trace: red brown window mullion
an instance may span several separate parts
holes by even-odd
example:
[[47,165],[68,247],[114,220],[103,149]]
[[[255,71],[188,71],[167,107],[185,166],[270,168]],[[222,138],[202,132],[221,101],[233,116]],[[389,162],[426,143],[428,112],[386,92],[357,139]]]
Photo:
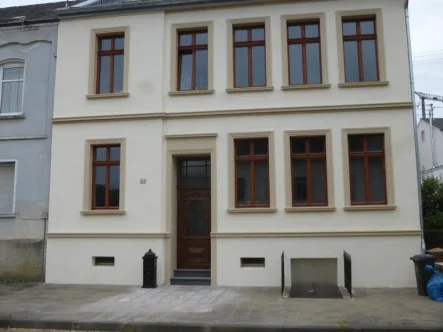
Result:
[[[248,86],[252,86],[253,84],[253,75],[252,71],[253,67],[252,62],[253,62],[252,53],[252,44],[251,46],[252,40],[252,28],[250,28],[246,31],[248,31]],[[253,148],[252,146],[253,144],[251,140],[251,153]],[[255,201],[256,200],[252,201],[255,202]]]
[[364,163],[365,183],[365,195],[366,203],[370,203],[371,202],[370,195],[370,188],[369,183],[370,185],[369,165],[368,153],[367,144],[367,135],[364,139],[364,148],[363,146],[364,154]]
[[192,55],[192,74],[191,89],[193,89],[193,91],[196,87],[196,48],[195,50],[196,42],[196,33],[193,33],[192,36],[192,44],[193,48]]
[[[307,82],[307,60],[306,41],[306,27],[305,25],[301,25],[301,29],[302,47],[302,59],[303,77],[303,81],[305,85]],[[308,191],[308,199],[309,197],[309,189]],[[309,144],[309,139],[308,141],[308,146]]]

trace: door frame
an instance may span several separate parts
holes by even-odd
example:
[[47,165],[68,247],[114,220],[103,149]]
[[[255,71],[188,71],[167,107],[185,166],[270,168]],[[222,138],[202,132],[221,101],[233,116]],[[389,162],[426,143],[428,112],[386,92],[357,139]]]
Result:
[[216,146],[217,134],[209,134],[166,135],[166,154],[165,159],[166,171],[164,174],[166,186],[164,202],[164,222],[165,232],[171,235],[165,239],[165,278],[164,283],[169,286],[173,271],[177,265],[177,163],[177,159],[181,157],[210,157],[211,163],[211,237],[210,241],[211,251],[211,286],[217,285],[216,256],[216,239],[212,237],[212,233],[217,233],[217,189]]

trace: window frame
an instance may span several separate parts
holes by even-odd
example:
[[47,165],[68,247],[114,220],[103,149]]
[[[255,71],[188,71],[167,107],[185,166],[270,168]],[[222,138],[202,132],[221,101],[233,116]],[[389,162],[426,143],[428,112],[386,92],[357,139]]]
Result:
[[[273,213],[277,211],[276,207],[275,190],[275,161],[274,138],[274,132],[251,132],[249,133],[234,133],[228,134],[228,156],[229,160],[228,169],[228,213]],[[237,206],[237,172],[235,150],[235,140],[240,139],[264,139],[264,138],[268,139],[268,150],[269,194],[269,204],[266,206]]]
[[11,218],[15,217],[16,213],[16,204],[17,188],[18,168],[18,160],[16,159],[0,159],[0,165],[3,164],[14,164],[14,174],[13,195],[13,199],[12,210],[9,214],[8,212],[4,213],[0,213],[0,218]]
[[[86,215],[123,215],[126,213],[125,208],[125,189],[126,167],[126,138],[114,138],[110,139],[90,139],[85,141],[84,172],[83,199],[83,204],[81,214]],[[94,191],[93,185],[94,175],[93,163],[94,159],[94,147],[99,146],[111,146],[111,145],[115,146],[120,145],[120,183],[119,204],[119,208],[112,208],[94,207],[93,195]]]
[[[0,61],[0,109],[1,111],[2,94],[3,82],[22,82],[23,84],[21,99],[21,108],[18,112],[4,113],[0,112],[0,117],[6,117],[23,115],[24,103],[26,70],[26,65],[25,60],[17,58],[5,59],[7,60]],[[3,80],[3,68],[23,68],[23,78],[20,80]]]
[[[128,25],[124,27],[121,27],[98,29],[91,30],[90,43],[90,60],[89,73],[88,92],[86,95],[87,99],[119,98],[129,97],[128,86],[129,64],[130,38],[130,29]],[[106,36],[112,36],[115,35],[124,35],[124,46],[123,53],[124,57],[123,64],[123,85],[122,92],[114,93],[98,93],[99,81],[99,65],[98,61],[99,43],[99,38]]]
[[[326,18],[325,13],[313,13],[311,14],[287,15],[281,15],[282,61],[282,76],[283,80],[281,89],[284,90],[311,89],[326,89],[332,87],[329,82],[328,65],[327,43],[326,22]],[[290,85],[290,76],[289,71],[290,69],[288,35],[288,25],[293,24],[304,24],[307,22],[316,22],[319,24],[319,34],[320,54],[321,84],[294,84]]]
[[[376,86],[385,86],[389,85],[389,81],[387,79],[385,46],[384,37],[384,29],[382,9],[378,8],[373,9],[361,10],[342,11],[336,12],[337,44],[338,55],[339,81],[338,87],[342,88],[365,87]],[[342,24],[343,20],[364,18],[373,17],[375,18],[375,32],[377,36],[376,42],[376,46],[378,65],[378,81],[346,82],[345,75],[344,43],[343,26]]]
[[[95,92],[97,95],[102,94],[111,94],[122,93],[120,92],[108,92],[100,93],[101,75],[100,76],[101,68],[101,57],[106,56],[110,56],[111,58],[109,68],[110,66],[109,79],[109,90],[112,91],[114,87],[115,58],[115,56],[120,55],[124,55],[125,48],[121,49],[115,49],[115,40],[121,38],[125,38],[124,33],[107,33],[105,34],[98,34],[97,37],[98,50],[97,51],[97,57],[96,88]],[[100,44],[103,39],[111,39],[111,45],[112,45],[110,50],[100,50]],[[124,67],[123,70],[124,73]],[[124,82],[124,76],[123,79]]]
[[[171,24],[171,41],[170,64],[169,68],[170,72],[170,79],[169,96],[198,95],[214,94],[213,71],[213,47],[214,42],[213,31],[213,21],[202,21],[200,22],[183,23]],[[179,71],[178,64],[179,59],[178,54],[178,41],[179,43],[178,35],[180,31],[193,31],[202,30],[207,29],[208,39],[207,47],[208,53],[208,86],[206,89],[186,90],[178,90],[180,77],[178,75]]]
[[[285,211],[290,213],[295,212],[331,212],[336,210],[334,192],[334,167],[333,160],[332,137],[332,131],[329,129],[320,129],[316,130],[307,130],[285,131],[284,136],[285,162],[285,198],[286,196],[285,202],[286,204]],[[299,137],[318,137],[321,136],[325,137],[325,148],[326,170],[326,184],[327,204],[319,205],[293,205],[292,192],[293,188],[292,179],[292,162],[291,139]]]
[[[272,51],[271,47],[272,41],[271,35],[270,16],[258,17],[227,20],[227,59],[228,63],[227,67],[228,73],[228,85],[226,91],[228,93],[262,91],[271,91],[274,89],[272,85],[272,57],[271,59]],[[234,28],[252,26],[264,26],[265,40],[265,75],[266,85],[260,86],[235,87],[235,65]]]
[[[373,128],[357,128],[343,129],[342,132],[343,167],[343,175],[345,196],[344,199],[344,211],[358,211],[381,210],[392,210],[396,209],[394,193],[394,177],[393,168],[392,145],[391,131],[389,127],[377,127]],[[349,160],[348,135],[371,135],[374,134],[384,134],[384,154],[385,176],[386,199],[386,203],[380,204],[381,203],[367,204],[353,204],[351,200],[350,164]]]

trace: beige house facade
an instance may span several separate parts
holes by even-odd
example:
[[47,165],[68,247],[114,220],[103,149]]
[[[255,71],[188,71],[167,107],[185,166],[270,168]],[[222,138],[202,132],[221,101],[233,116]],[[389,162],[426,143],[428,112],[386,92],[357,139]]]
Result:
[[[203,284],[226,286],[279,286],[281,281],[281,254],[287,266],[297,266],[297,260],[332,259],[335,263],[337,284],[344,285],[343,250],[352,256],[353,287],[408,287],[416,284],[410,257],[420,252],[421,234],[409,62],[409,53],[405,1],[227,1],[184,1],[173,5],[166,1],[98,5],[95,0],[60,11],[53,131],[46,273],[48,283],[109,284],[142,285],[142,255],[150,249],[158,256],[157,279],[159,285],[199,282]],[[180,271],[202,272],[201,278],[181,278]],[[286,268],[285,280],[294,280],[296,269]]]

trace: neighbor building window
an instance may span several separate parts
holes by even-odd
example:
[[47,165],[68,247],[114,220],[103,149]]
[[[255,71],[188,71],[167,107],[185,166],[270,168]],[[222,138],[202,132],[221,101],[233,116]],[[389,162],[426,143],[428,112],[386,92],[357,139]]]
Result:
[[118,93],[123,92],[124,86],[124,63],[125,41],[125,33],[120,33],[118,34],[114,34],[98,35],[97,68],[97,80],[96,93],[100,94],[113,93]]
[[345,82],[356,82],[379,81],[379,68],[377,50],[377,40],[376,19],[374,15],[373,17],[356,18],[342,18],[343,42],[345,77]]
[[349,157],[350,185],[351,205],[387,204],[385,156],[385,139],[384,134],[375,134],[355,135],[348,135],[348,151]]
[[92,166],[92,209],[118,209],[120,205],[120,171],[121,149],[120,145],[97,145],[92,147],[92,153],[93,157]]
[[208,88],[208,33],[207,28],[203,30],[193,31],[186,31],[178,32],[178,84],[177,91],[192,90],[200,90]]
[[245,139],[234,139],[235,155],[235,159],[236,203],[236,207],[270,207],[269,182],[269,142],[268,138]]
[[13,114],[22,113],[23,94],[24,72],[24,67],[22,63],[17,64],[6,64],[0,67],[0,76],[1,80],[0,89],[0,114]]
[[265,29],[264,23],[259,25],[237,25],[233,26],[234,80],[234,88],[251,87],[257,87],[266,86],[266,52]]
[[15,178],[16,165],[15,162],[6,162],[0,161],[0,215],[5,214],[10,214],[14,213]]
[[292,206],[324,206],[328,205],[327,188],[327,175],[326,152],[326,136],[309,136],[305,137],[299,136],[290,138],[292,178]]
[[421,131],[421,141],[424,142],[425,142],[425,132],[423,131]]
[[287,25],[288,62],[289,72],[289,85],[306,84],[318,84],[322,83],[321,64],[321,56],[320,23],[318,19],[314,21],[303,21],[295,23],[288,22]]

